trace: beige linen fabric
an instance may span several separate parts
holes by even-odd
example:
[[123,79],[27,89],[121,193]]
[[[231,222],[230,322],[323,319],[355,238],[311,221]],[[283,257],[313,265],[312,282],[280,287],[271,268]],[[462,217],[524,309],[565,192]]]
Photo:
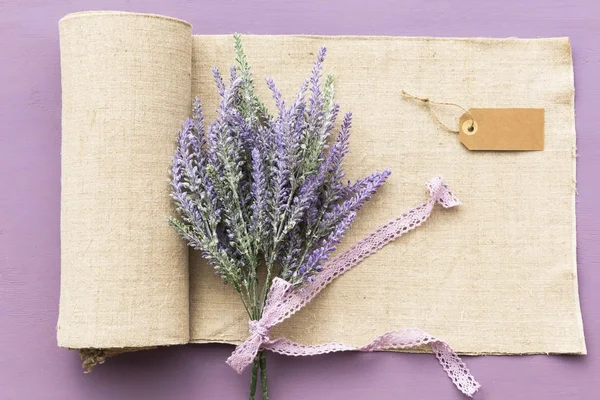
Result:
[[[246,36],[244,42],[261,97],[270,99],[263,77],[272,76],[289,100],[310,71],[320,45],[328,46],[326,70],[335,74],[336,94],[344,110],[355,113],[350,153],[345,164],[349,180],[389,167],[393,176],[361,213],[340,248],[344,249],[374,228],[422,201],[427,195],[422,183],[440,173],[464,204],[456,210],[438,210],[424,226],[384,248],[330,285],[316,300],[273,332],[307,344],[340,341],[359,346],[388,330],[416,326],[450,343],[461,354],[585,353],[585,347],[577,291],[575,241],[575,142],[572,58],[568,39],[461,39],[364,37]],[[218,105],[210,68],[217,65],[226,75],[233,58],[233,42],[230,36],[191,36],[189,26],[177,20],[146,15],[86,13],[68,17],[61,22],[61,49],[63,80],[62,276],[59,345],[70,347],[134,347],[191,342],[240,342],[248,335],[248,319],[233,288],[222,283],[196,253],[192,253],[188,273],[186,250],[163,219],[172,212],[166,179],[177,130],[189,113],[191,93],[200,97],[210,122]],[[546,149],[541,152],[468,152],[456,136],[439,127],[423,104],[402,98],[403,89],[415,95],[472,107],[537,107],[546,109]],[[435,106],[437,114],[449,125],[457,126],[461,111]]]
[[191,26],[181,21],[148,15],[91,12],[66,16],[60,23],[62,83],[62,113],[61,296],[58,329],[58,345],[71,348],[138,347],[187,343],[189,339],[189,297],[187,249],[164,219],[174,211],[168,193],[168,168],[175,146],[175,134],[190,110]]
[[[354,114],[350,153],[345,164],[349,178],[354,180],[376,170],[392,168],[392,177],[362,212],[340,248],[345,248],[373,229],[425,199],[424,181],[441,173],[464,204],[456,210],[438,210],[424,226],[397,240],[332,283],[318,298],[273,333],[274,337],[281,335],[308,344],[338,341],[361,346],[386,331],[406,327],[418,327],[449,342],[457,352],[470,354],[585,353],[585,347],[577,291],[575,245],[575,142],[572,57],[568,39],[467,39],[354,37],[246,36],[244,42],[262,98],[270,98],[263,77],[271,76],[289,100],[309,73],[319,47],[327,45],[326,71],[335,74],[336,93],[344,111],[351,110]],[[546,109],[546,149],[540,152],[470,152],[460,144],[458,136],[440,128],[422,103],[402,98],[402,89],[416,95],[472,107],[537,107]],[[237,343],[248,335],[247,318],[232,288],[219,284],[219,280],[205,264],[193,256],[191,266],[191,341]],[[195,36],[193,44],[193,93],[202,99],[206,110],[214,110],[218,104],[209,69],[214,65],[224,69],[233,62],[232,38],[223,36]],[[461,111],[434,105],[442,120],[457,128]]]

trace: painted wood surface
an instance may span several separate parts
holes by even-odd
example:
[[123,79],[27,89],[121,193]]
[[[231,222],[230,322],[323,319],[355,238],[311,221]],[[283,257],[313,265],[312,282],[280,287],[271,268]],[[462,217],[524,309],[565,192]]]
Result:
[[[576,107],[578,142],[578,250],[581,300],[589,355],[584,357],[546,356],[467,358],[470,367],[484,387],[479,399],[600,399],[600,223],[598,175],[600,168],[600,136],[598,124],[600,101],[600,4],[597,0],[471,1],[374,0],[238,1],[149,0],[139,1],[0,0],[0,399],[220,399],[244,399],[250,376],[237,376],[224,362],[233,347],[222,345],[189,346],[128,354],[113,359],[90,375],[82,375],[77,354],[56,347],[55,331],[59,286],[60,106],[60,83],[57,21],[68,12],[92,9],[106,9],[158,13],[186,19],[194,25],[194,33],[327,34],[486,37],[531,37],[570,36],[572,43],[576,77]],[[461,399],[433,357],[425,355],[379,353],[375,354],[338,354],[300,359],[269,355],[270,392],[273,399]]]

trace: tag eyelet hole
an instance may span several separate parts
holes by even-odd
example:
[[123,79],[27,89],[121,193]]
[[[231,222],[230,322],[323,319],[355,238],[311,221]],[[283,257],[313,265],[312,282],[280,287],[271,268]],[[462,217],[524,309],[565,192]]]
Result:
[[475,135],[478,130],[478,126],[476,121],[469,119],[462,124],[462,130],[465,134],[470,136]]

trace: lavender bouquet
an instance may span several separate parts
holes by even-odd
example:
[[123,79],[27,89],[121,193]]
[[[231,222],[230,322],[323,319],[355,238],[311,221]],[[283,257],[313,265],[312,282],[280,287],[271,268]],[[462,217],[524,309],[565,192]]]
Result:
[[[169,222],[193,248],[200,250],[219,275],[239,293],[243,305],[252,321],[260,318],[272,280],[279,277],[289,282],[296,288],[313,279],[352,223],[357,212],[385,181],[391,171],[377,172],[353,183],[344,183],[343,160],[349,149],[350,113],[345,114],[335,137],[334,132],[340,106],[335,101],[332,75],[323,79],[322,70],[326,49],[320,49],[309,79],[305,80],[291,103],[287,105],[272,79],[265,80],[273,96],[275,108],[272,114],[255,93],[252,75],[239,35],[235,35],[235,66],[230,68],[230,79],[227,85],[216,67],[213,73],[220,101],[216,120],[206,128],[199,99],[193,103],[193,117],[186,121],[178,136],[178,145],[171,168],[172,193],[180,218],[170,218]],[[250,399],[254,398],[260,371],[262,399],[267,399],[267,373],[265,352],[261,350],[253,361]]]

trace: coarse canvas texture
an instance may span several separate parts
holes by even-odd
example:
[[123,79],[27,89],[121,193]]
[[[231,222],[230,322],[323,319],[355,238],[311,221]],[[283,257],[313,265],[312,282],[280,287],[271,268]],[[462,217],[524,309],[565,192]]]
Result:
[[[335,341],[361,346],[385,331],[416,326],[448,342],[460,354],[586,353],[577,291],[575,217],[575,143],[573,71],[570,44],[567,38],[539,39],[456,39],[384,37],[242,36],[260,96],[271,103],[264,77],[272,77],[289,100],[309,73],[320,45],[328,48],[325,70],[334,74],[336,95],[344,111],[354,112],[350,153],[344,166],[351,181],[375,170],[392,169],[392,176],[362,211],[339,249],[344,249],[372,230],[420,202],[425,197],[423,182],[440,173],[463,203],[458,209],[439,211],[421,228],[390,244],[335,281],[307,307],[272,332],[309,345]],[[233,39],[229,36],[191,36],[189,24],[169,18],[137,14],[97,12],[71,15],[61,21],[61,59],[63,75],[63,128],[62,275],[59,344],[68,347],[138,347],[187,342],[241,342],[248,334],[248,318],[233,287],[225,286],[198,254],[191,251],[188,271],[187,250],[164,220],[172,213],[167,176],[177,131],[190,111],[190,98],[198,95],[210,122],[218,103],[211,70],[214,65],[226,72],[233,63]],[[463,147],[458,137],[440,127],[422,103],[402,97],[402,90],[438,101],[450,101],[468,108],[545,108],[545,150],[533,152],[472,152]],[[450,126],[458,125],[462,110],[434,105],[437,115]]]
[[61,284],[60,312],[57,329],[59,345],[75,348],[134,347],[188,343],[189,336],[188,249],[164,219],[175,211],[168,193],[167,170],[175,148],[175,134],[190,111],[191,29],[189,25],[162,18],[137,18],[133,14],[85,13],[67,17],[60,22],[62,97]]

